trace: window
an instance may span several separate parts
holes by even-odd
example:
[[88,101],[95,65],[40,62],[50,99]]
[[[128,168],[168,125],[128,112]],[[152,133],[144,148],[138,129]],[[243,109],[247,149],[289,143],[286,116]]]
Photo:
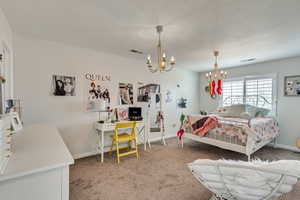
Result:
[[[223,84],[223,106],[229,106],[233,104],[243,104],[244,88],[244,81],[242,80],[234,80],[230,81],[224,81]],[[233,97],[235,98],[232,98]]]
[[274,75],[270,76],[248,77],[238,78],[240,79],[225,80],[223,83],[223,92],[221,100],[221,106],[229,106],[235,104],[247,104],[268,109],[273,110],[274,112],[275,98],[275,93],[274,86],[276,82],[275,76]]
[[255,79],[247,80],[245,81],[246,89],[246,94],[245,103],[248,104],[259,107],[266,108],[272,110],[273,100],[273,79],[271,78],[265,78],[261,79]]

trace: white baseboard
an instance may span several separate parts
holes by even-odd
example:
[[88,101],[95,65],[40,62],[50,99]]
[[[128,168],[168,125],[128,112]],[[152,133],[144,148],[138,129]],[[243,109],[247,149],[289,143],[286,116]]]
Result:
[[271,145],[275,148],[278,148],[288,150],[295,152],[300,152],[300,150],[295,146],[281,144],[277,144],[274,146],[275,145]]
[[[96,155],[99,153],[95,151],[91,151],[93,152],[89,152],[77,154],[73,155],[73,159],[78,159],[87,157]],[[161,140],[161,137],[157,137],[150,139],[150,142],[156,142]],[[166,138],[165,139],[176,137],[176,135],[168,135],[164,137]],[[107,152],[108,152],[110,147],[105,147],[104,151]]]
[[[300,150],[295,146],[280,144],[276,144],[275,147],[272,143],[267,146],[273,146],[271,147],[283,149],[295,152],[300,152]],[[75,159],[78,159],[87,157],[96,155],[98,153],[95,151],[91,151],[93,152],[89,152],[78,154],[73,155],[74,160]],[[156,142],[161,140],[161,137],[157,137],[150,139],[150,142]],[[166,139],[176,137],[176,135],[168,135],[165,137]],[[107,152],[109,151],[109,147],[105,147],[105,152]]]

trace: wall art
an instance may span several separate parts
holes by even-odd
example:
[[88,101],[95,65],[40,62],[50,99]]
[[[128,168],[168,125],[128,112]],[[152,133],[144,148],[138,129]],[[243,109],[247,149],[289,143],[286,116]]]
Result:
[[111,98],[110,85],[111,78],[109,75],[103,76],[98,74],[86,73],[84,76],[86,80],[87,108],[87,110],[101,110],[101,111],[110,109]]
[[74,96],[76,95],[75,90],[76,92],[76,84],[75,77],[73,76],[69,76],[53,75],[52,78],[52,94],[55,96]]
[[149,102],[150,98],[150,94],[152,93],[153,94],[159,94],[160,92],[160,85],[158,84],[145,84],[147,85],[142,85],[138,87],[137,101],[140,102]]
[[120,105],[129,105],[133,104],[133,84],[129,83],[119,83],[119,97]]
[[296,75],[298,76],[286,76],[284,80],[284,95],[287,96],[300,96],[300,75]]

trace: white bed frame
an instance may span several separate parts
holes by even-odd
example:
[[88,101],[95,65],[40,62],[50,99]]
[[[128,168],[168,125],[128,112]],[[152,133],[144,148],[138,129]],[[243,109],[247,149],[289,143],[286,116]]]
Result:
[[252,146],[251,141],[248,142],[248,139],[246,145],[242,145],[234,142],[237,141],[233,139],[232,142],[229,142],[211,138],[206,137],[202,137],[194,134],[189,133],[185,133],[181,139],[181,141],[179,141],[179,137],[178,140],[180,144],[181,142],[181,146],[183,149],[184,139],[185,138],[187,138],[191,140],[196,141],[207,144],[215,146],[220,148],[237,152],[247,155],[249,162],[251,158],[251,155],[266,145],[272,142],[273,140],[274,144],[273,143],[274,147],[276,143],[276,138],[270,139],[272,140],[263,141],[258,144],[256,144],[256,148],[251,148]]
[[[190,133],[185,132],[183,136],[180,141],[178,136],[178,144],[182,143],[181,144],[182,149],[183,148],[184,138],[186,138],[203,143],[215,146],[220,148],[237,152],[244,154],[248,157],[248,161],[249,160],[251,159],[251,155],[266,145],[272,142],[273,140],[273,145],[275,148],[276,144],[276,138],[273,138],[269,140],[265,141],[261,141],[260,143],[256,144],[255,143],[255,148],[253,148],[254,144],[255,141],[251,140],[248,137],[245,145],[240,142],[235,138],[231,137],[227,137],[226,140],[218,139],[219,135],[214,135],[212,139],[212,137],[203,137]],[[260,98],[263,99],[266,104],[271,104],[263,97]],[[238,97],[234,96],[226,98],[236,99],[240,97]],[[257,98],[256,95],[255,98]]]

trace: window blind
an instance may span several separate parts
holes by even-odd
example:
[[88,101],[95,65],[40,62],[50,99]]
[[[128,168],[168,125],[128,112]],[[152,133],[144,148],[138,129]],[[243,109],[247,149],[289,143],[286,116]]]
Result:
[[247,78],[245,82],[246,94],[245,103],[248,104],[255,106],[264,108],[272,110],[272,106],[273,102],[272,103],[273,97],[273,82],[272,78],[262,78],[260,79],[253,79],[247,80]]
[[244,88],[244,80],[234,80],[230,81],[224,81],[223,84],[223,92],[222,90],[223,95],[222,98],[223,102],[223,106],[229,106],[235,104],[243,104]]
[[235,104],[247,104],[275,111],[274,102],[274,96],[273,85],[275,81],[273,77],[263,76],[265,77],[252,77],[250,78],[246,77],[238,79],[228,80],[223,81],[223,92],[221,100],[221,106],[229,106]]

